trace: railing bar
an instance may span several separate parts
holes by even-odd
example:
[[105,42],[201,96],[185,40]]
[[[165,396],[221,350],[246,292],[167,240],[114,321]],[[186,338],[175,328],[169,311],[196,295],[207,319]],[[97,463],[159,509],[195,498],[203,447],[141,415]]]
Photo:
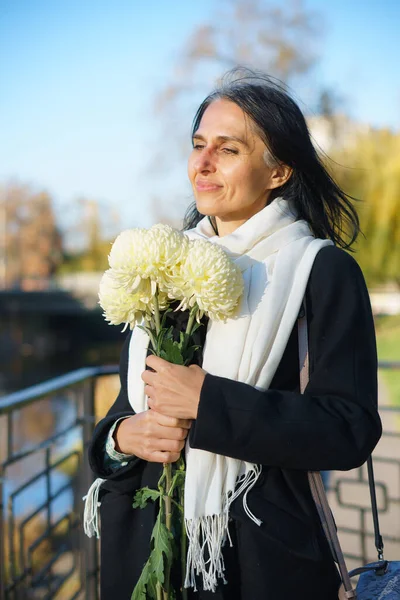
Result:
[[[360,535],[360,529],[356,529],[348,527],[342,526],[338,526],[338,533],[346,533]],[[385,541],[390,541],[395,543],[399,543],[400,541],[400,537],[391,536],[387,534],[383,533],[382,535],[383,535]],[[374,539],[374,532],[372,531],[366,531],[365,533],[366,537],[373,539]]]
[[[84,568],[86,572],[98,572],[99,565],[98,546],[95,539],[88,539],[82,532],[81,535],[83,536],[82,545],[84,556]],[[82,400],[83,406],[83,415],[95,415],[95,389],[96,381],[90,378],[86,383],[82,390],[83,394]],[[92,600],[98,600],[97,576],[92,580],[86,579],[86,595]],[[93,480],[93,474],[90,468],[87,459],[83,464],[82,482],[85,490],[87,489]],[[83,435],[83,448],[85,449],[92,437],[93,433],[94,425],[86,421],[83,426],[82,437]]]
[[[14,491],[8,496],[14,500],[20,493],[24,491],[34,483],[42,478],[59,465],[55,462],[54,465],[47,466],[23,484],[14,490]],[[69,457],[73,456],[72,452]],[[61,460],[59,464],[63,462]],[[73,452],[76,453],[76,451]]]
[[3,494],[4,468],[0,463],[0,600],[5,600],[5,551],[6,541],[4,533],[4,492]]
[[394,464],[399,467],[400,467],[399,460],[388,457],[381,457],[373,455],[373,459],[375,463],[376,462],[387,464]]
[[32,581],[32,585],[36,585],[42,580],[44,575],[50,570],[52,566],[58,559],[62,555],[68,551],[68,547],[65,543],[60,546],[58,550],[47,563],[38,573],[33,576]]
[[[70,526],[71,524],[71,514],[65,513],[54,525],[50,525],[45,531],[45,532],[40,535],[27,549],[30,554],[32,554],[42,542],[43,540],[47,539],[52,532],[62,521],[67,520]],[[71,528],[71,525],[68,530],[68,532]]]
[[62,586],[73,574],[76,568],[75,564],[69,571],[57,579],[57,588],[54,588],[56,589],[50,591],[43,599],[44,600],[51,600],[58,592]]
[[90,378],[118,374],[119,370],[117,365],[106,365],[108,366],[89,367],[78,369],[69,373],[51,379],[47,381],[7,395],[0,397],[0,415],[9,413],[9,412],[22,407],[34,401],[82,382]]
[[70,599],[71,600],[76,600],[82,592],[83,590],[83,586],[81,585],[79,589],[77,591]]
[[13,436],[13,413],[9,413],[8,415],[7,413],[7,460],[12,456]]
[[9,549],[9,571],[12,575],[13,579],[15,579],[16,575],[15,552],[14,537],[14,524],[13,507],[12,502],[10,497],[8,500],[8,527]]
[[19,562],[20,570],[26,579],[27,575],[28,577],[29,570],[28,566],[25,564],[24,547],[25,547],[24,540],[24,532],[25,534],[24,528],[20,526],[19,529]]
[[[34,512],[29,515],[21,522],[20,527],[25,527],[26,524],[30,522],[32,518],[33,518],[42,511],[46,508],[46,503],[44,503],[39,506]],[[50,500],[51,502],[59,496],[70,488],[72,488],[72,482],[68,482],[58,489],[55,493],[51,495]]]
[[52,509],[52,504],[50,500],[51,492],[50,469],[50,448],[47,448],[45,453],[46,469],[46,494],[47,516],[47,525],[49,531],[51,526]]
[[[5,468],[18,461],[23,459],[35,453],[45,449],[50,446],[59,438],[64,436],[68,433],[73,429],[83,426],[81,419],[79,419],[71,423],[68,427],[48,438],[44,441],[26,451],[18,453],[13,456],[8,460],[3,463]],[[92,421],[95,419],[89,419]]]
[[378,364],[378,369],[382,369],[395,370],[400,369],[400,362],[398,361],[379,361]]
[[5,590],[6,594],[15,590],[15,588],[16,588],[23,583],[26,578],[27,574],[28,573],[24,572],[16,576],[12,582],[5,587]]

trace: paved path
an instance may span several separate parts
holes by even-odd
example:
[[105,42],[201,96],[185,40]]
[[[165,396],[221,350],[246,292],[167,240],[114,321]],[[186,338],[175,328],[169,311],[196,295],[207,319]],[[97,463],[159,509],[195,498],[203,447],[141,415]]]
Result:
[[[399,411],[395,413],[382,410],[381,415],[384,433],[373,454],[378,506],[380,510],[380,524],[385,546],[385,558],[400,560],[400,406]],[[365,465],[361,470],[357,470],[346,472],[334,472],[330,484],[334,490],[329,493],[330,504],[335,516],[338,527],[360,529],[362,525],[362,511],[358,508],[362,506],[368,509],[365,516],[367,531],[373,533],[373,526],[369,494],[367,470]],[[340,537],[344,552],[362,556],[361,538],[359,534],[341,532]],[[390,405],[390,399],[384,382],[379,377],[379,402],[381,406]],[[367,551],[369,559],[376,560],[376,555],[373,536],[367,542]],[[349,569],[360,565],[360,560],[348,560]],[[361,472],[363,483],[358,483]],[[391,542],[385,535],[396,539]],[[339,495],[342,505],[338,503]]]

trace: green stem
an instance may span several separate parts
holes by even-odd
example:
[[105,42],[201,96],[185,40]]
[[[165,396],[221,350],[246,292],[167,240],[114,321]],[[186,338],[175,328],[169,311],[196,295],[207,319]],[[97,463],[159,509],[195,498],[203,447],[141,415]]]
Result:
[[[170,463],[168,464],[164,464],[164,472],[166,481],[165,488],[164,500],[165,506],[165,524],[167,529],[171,532],[172,528],[172,503],[170,495],[169,496],[172,480],[172,468]],[[170,570],[168,566],[165,575],[165,583],[164,600],[169,600],[170,574]]]
[[157,600],[163,600],[163,592],[160,581],[159,583],[158,581],[156,586],[157,596]]
[[166,494],[164,497],[165,503],[166,525],[168,530],[171,531],[172,506],[170,491],[172,480],[172,470],[170,462],[169,464],[164,464],[164,469],[166,477]]
[[156,291],[154,298],[154,318],[156,331],[157,335],[160,333],[161,327],[160,315],[158,299],[158,285]]
[[[160,581],[157,581],[156,586],[157,600],[164,600],[164,591]],[[160,495],[159,500],[159,511],[162,513],[163,507],[163,497],[164,496]],[[163,485],[163,477],[161,477],[158,483],[158,487],[160,492],[164,491],[163,490],[162,483]]]
[[151,343],[152,346],[154,351],[158,350],[157,349],[156,339],[155,338],[152,332],[149,327],[149,330],[148,328],[147,333],[149,336]]
[[198,309],[197,305],[191,309],[187,325],[186,330],[187,335],[189,336],[192,330],[194,322],[195,322],[196,315],[198,311]]
[[198,307],[196,304],[191,310],[190,312],[188,321],[186,329],[186,337],[183,348],[182,349],[182,354],[184,358],[185,356],[187,346],[189,342],[190,336],[195,320],[198,311]]

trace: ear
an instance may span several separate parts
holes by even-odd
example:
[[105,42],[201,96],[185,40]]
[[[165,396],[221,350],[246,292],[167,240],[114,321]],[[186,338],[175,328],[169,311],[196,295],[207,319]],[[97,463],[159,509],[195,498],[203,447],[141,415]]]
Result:
[[287,165],[280,163],[272,168],[271,171],[267,186],[267,189],[275,189],[284,185],[289,179],[292,174],[293,169]]

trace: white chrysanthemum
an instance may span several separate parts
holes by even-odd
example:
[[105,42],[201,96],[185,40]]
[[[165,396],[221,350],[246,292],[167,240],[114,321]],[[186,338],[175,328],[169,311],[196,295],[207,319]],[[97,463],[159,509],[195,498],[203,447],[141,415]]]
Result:
[[115,277],[121,286],[125,287],[127,291],[143,293],[143,288],[147,288],[149,279],[151,286],[151,294],[155,295],[157,283],[161,291],[167,291],[169,279],[180,265],[187,253],[188,247],[188,238],[178,231],[167,225],[158,224],[148,230],[142,229],[133,229],[122,232],[116,239],[112,247],[109,257],[109,263],[114,272]]
[[[113,269],[109,269],[104,273],[100,283],[99,294],[99,304],[103,308],[106,321],[113,325],[118,325],[124,323],[132,329],[138,323],[144,321],[149,321],[154,313],[154,297],[151,291],[151,284],[149,279],[143,281],[141,286],[134,292],[128,292],[119,282]],[[158,293],[159,309],[164,311],[168,305],[168,299],[164,293]]]
[[199,308],[199,318],[205,313],[211,320],[225,320],[235,314],[244,286],[241,271],[222,248],[207,241],[199,240],[190,240],[187,257],[175,279],[175,285],[170,292],[170,297],[183,297],[180,307],[184,310],[197,304]]
[[158,224],[151,227],[146,238],[147,263],[152,266],[149,268],[150,276],[158,283],[161,290],[166,291],[170,289],[170,282],[175,273],[180,270],[181,265],[186,259],[189,246],[189,240],[184,234],[168,225]]
[[109,264],[113,271],[113,275],[118,282],[122,286],[128,291],[133,291],[140,286],[143,275],[143,265],[146,264],[146,244],[147,230],[139,228],[122,231],[113,243],[109,256]]

